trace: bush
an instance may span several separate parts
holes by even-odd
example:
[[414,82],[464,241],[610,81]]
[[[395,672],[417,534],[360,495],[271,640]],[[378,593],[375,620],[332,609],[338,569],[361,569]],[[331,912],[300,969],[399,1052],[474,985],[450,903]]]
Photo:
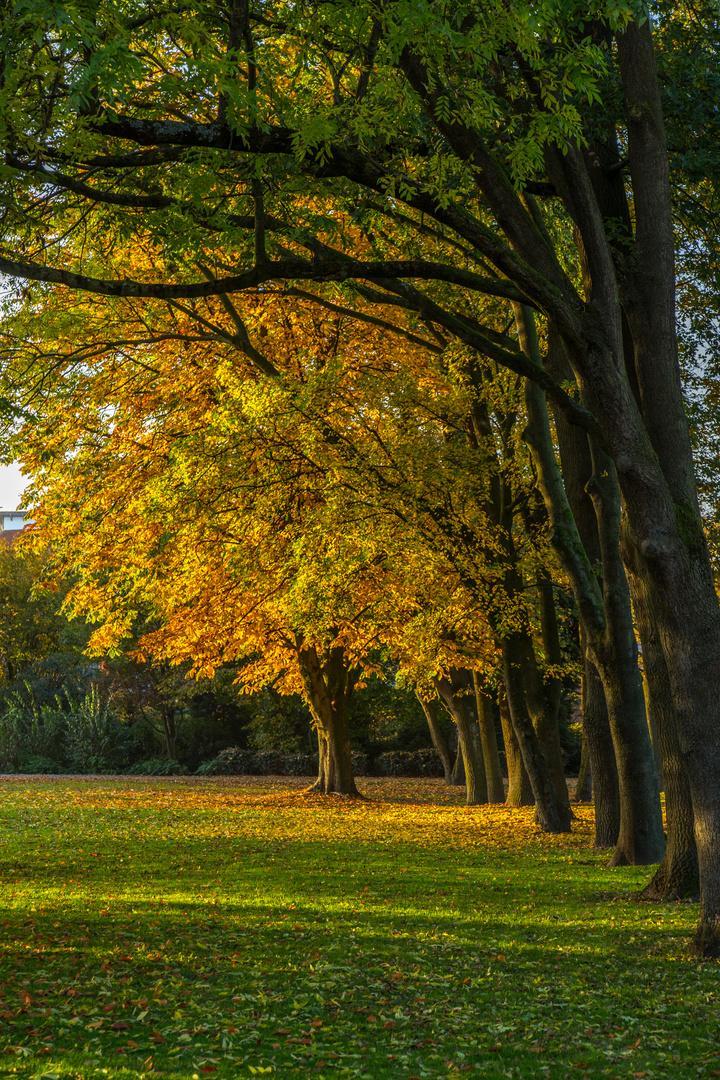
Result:
[[284,774],[290,776],[313,776],[317,774],[317,769],[313,768],[312,756],[308,753],[297,753],[286,755],[284,761]]
[[413,752],[412,755],[417,772],[411,774],[420,777],[444,777],[444,770],[442,762],[437,753],[434,749],[420,749]]
[[257,775],[284,775],[284,755],[272,750],[266,751],[261,751],[253,755],[253,772]]
[[66,717],[59,700],[56,708],[44,705],[39,707],[31,702],[28,706],[19,694],[15,694],[6,704],[0,718],[0,766],[4,769],[28,771],[28,763],[31,758],[46,759],[55,762],[64,760]]
[[370,767],[370,760],[369,755],[361,751],[355,751],[351,754],[353,774],[356,776],[367,776],[372,775],[372,771]]
[[127,730],[112,710],[110,698],[103,701],[97,685],[92,685],[81,701],[69,701],[70,709],[66,718],[66,747],[70,766],[80,773],[94,773],[121,770],[125,760],[125,746],[127,742]]
[[375,768],[378,774],[383,776],[423,777],[428,776],[442,777],[444,773],[441,761],[434,750],[423,749],[414,751],[390,751],[379,755],[375,762]]
[[156,758],[143,761],[134,765],[128,770],[128,774],[132,775],[155,776],[164,776],[187,775],[188,771],[187,767],[174,760],[165,758]]
[[220,752],[214,759],[200,765],[195,774],[200,775],[254,775],[254,762],[255,756],[248,751],[237,747],[230,747]]
[[64,771],[56,761],[43,756],[30,755],[26,760],[21,770],[22,773],[33,774],[58,774]]

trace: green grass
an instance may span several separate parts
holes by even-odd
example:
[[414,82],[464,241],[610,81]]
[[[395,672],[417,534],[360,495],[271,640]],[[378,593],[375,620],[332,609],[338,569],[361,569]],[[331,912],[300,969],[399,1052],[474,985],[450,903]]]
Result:
[[97,1080],[162,1075],[168,1079],[277,1077],[521,1077],[698,1077],[720,1075],[717,965],[693,962],[686,951],[697,914],[693,905],[642,906],[631,899],[650,871],[605,868],[606,856],[591,850],[591,810],[582,809],[571,838],[538,835],[530,811],[464,807],[440,781],[364,781],[371,803],[298,796],[290,781],[246,780],[79,781],[19,779],[2,782],[0,803],[1,927],[0,1075],[34,1078],[93,1077]]

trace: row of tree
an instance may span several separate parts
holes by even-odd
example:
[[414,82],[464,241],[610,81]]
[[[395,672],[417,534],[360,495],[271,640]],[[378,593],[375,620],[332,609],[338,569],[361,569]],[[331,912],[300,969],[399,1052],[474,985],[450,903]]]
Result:
[[[679,284],[690,348],[715,290],[718,87],[715,6],[582,5],[346,3],[194,2],[130,12],[117,0],[54,12],[30,0],[5,19],[0,119],[4,143],[2,271],[16,280],[4,333],[7,402],[24,462],[36,474],[38,544],[51,544],[57,573],[74,577],[71,607],[101,624],[91,643],[100,652],[118,647],[141,609],[158,622],[140,643],[139,655],[190,663],[195,676],[241,660],[244,685],[304,694],[322,742],[319,788],[354,794],[347,706],[382,645],[431,710],[438,695],[456,719],[471,800],[498,782],[489,724],[478,723],[473,703],[501,689],[512,733],[544,830],[569,830],[571,814],[558,754],[557,689],[564,672],[558,585],[571,589],[579,621],[584,683],[584,727],[595,784],[599,844],[614,844],[614,863],[662,863],[652,887],[657,895],[692,893],[699,865],[702,898],[696,948],[712,954],[720,945],[720,615],[697,490],[678,354],[675,295]],[[637,656],[637,630],[663,757],[668,821],[667,848]]]

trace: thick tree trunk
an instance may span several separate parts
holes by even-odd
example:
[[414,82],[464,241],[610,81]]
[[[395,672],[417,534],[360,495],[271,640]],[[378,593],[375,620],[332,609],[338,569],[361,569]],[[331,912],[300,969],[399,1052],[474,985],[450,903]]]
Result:
[[627,579],[619,553],[620,500],[613,466],[609,459],[595,447],[590,447],[595,468],[588,486],[596,508],[603,565],[603,595],[607,628],[607,634],[598,634],[589,643],[591,654],[603,682],[618,774],[620,801],[620,828],[616,846],[610,865],[638,865],[659,862],[663,857],[665,845],[660,797],[653,750],[647,721]]
[[[570,579],[587,641],[588,652],[602,678],[616,759],[620,789],[620,832],[610,865],[645,864],[661,861],[665,845],[660,801],[651,743],[647,726],[627,582],[618,552],[620,507],[613,464],[594,444],[591,448],[594,472],[587,486],[595,505],[603,570],[602,596],[581,542],[554,453],[544,395],[537,385],[526,380],[525,395],[529,423],[526,435],[538,472],[539,483],[552,525],[552,543]],[[518,329],[523,349],[537,364],[542,365],[532,310],[515,304]]]
[[433,682],[441,698],[457,725],[460,749],[464,766],[467,797],[467,805],[478,805],[487,803],[487,789],[474,692],[471,673],[458,669],[450,669],[449,678],[435,678]]
[[523,668],[526,658],[526,645],[525,634],[513,633],[504,637],[501,644],[502,652],[503,674],[512,724],[534,796],[538,821],[543,831],[555,833],[570,831],[571,814],[568,803],[566,808],[558,800],[547,763],[542,752],[542,748],[527,707],[523,681]]
[[422,707],[427,720],[432,742],[435,749],[442,763],[446,784],[450,785],[453,769],[453,756],[441,730],[437,712],[438,704],[437,698],[433,699],[426,699],[417,693],[418,699]]
[[[572,817],[563,761],[559,727],[559,711],[561,692],[561,681],[556,678],[543,681],[537,663],[532,638],[526,634],[523,673],[526,701],[550,774],[557,799],[564,812]],[[542,641],[547,663],[559,665],[562,659],[552,587],[549,577],[541,570],[538,575]]]
[[515,807],[526,806],[532,806],[535,802],[529,778],[525,768],[519,744],[513,727],[504,683],[500,683],[498,694],[498,702],[505,749],[508,777],[508,789],[505,801],[506,805]]
[[505,799],[505,791],[496,733],[492,697],[483,690],[478,679],[477,674],[473,672],[473,678],[480,730],[480,734],[487,785],[488,803],[503,803]]
[[345,663],[343,649],[338,647],[330,649],[322,664],[314,648],[299,649],[298,657],[308,702],[318,731],[319,753],[319,772],[317,781],[309,789],[325,794],[337,794],[360,797],[355,783],[352,766],[350,731],[347,709],[347,703],[351,686],[351,673]]
[[[594,846],[599,849],[615,848],[620,830],[620,794],[614,747],[608,719],[604,688],[594,665],[586,655],[583,682],[583,723],[584,737],[587,742],[593,783],[593,797],[595,808],[595,837]],[[584,636],[581,632],[581,646],[584,652]]]
[[[588,743],[588,749],[595,810],[595,848],[615,848],[620,830],[620,804],[618,774],[603,685],[596,668],[587,654],[587,636],[580,621],[580,645],[583,658],[582,704],[584,741]],[[570,424],[558,409],[553,409],[565,490],[582,545],[601,589],[602,585],[601,551],[595,507],[586,486],[592,477],[593,467],[588,438],[585,432]],[[547,368],[558,382],[573,379],[573,374],[561,343],[551,324],[548,336]]]
[[667,667],[641,581],[630,573],[636,617],[643,648],[644,668],[650,698],[654,692],[658,704],[655,713],[656,729],[663,760],[667,830],[667,843],[664,857],[654,877],[640,894],[640,899],[661,901],[699,897],[699,870],[694,828],[694,815],[690,788],[678,741]]
[[[659,789],[662,794],[664,790],[664,779],[662,761],[662,754],[659,742],[655,709],[647,675],[647,668],[644,664],[642,675],[646,712],[654,756]],[[669,695],[669,685],[666,681],[666,689]]]

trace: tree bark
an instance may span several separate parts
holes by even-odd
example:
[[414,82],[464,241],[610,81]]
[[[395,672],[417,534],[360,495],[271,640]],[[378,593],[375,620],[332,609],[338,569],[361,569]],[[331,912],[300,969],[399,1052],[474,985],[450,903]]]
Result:
[[584,735],[582,739],[581,757],[576,786],[573,801],[578,802],[592,802],[592,781],[589,757],[589,746],[587,738]]
[[609,723],[604,689],[597,670],[587,654],[584,645],[584,635],[581,629],[581,647],[585,657],[583,687],[583,729],[588,748],[593,784],[593,796],[595,808],[595,833],[594,846],[598,849],[612,849],[616,846],[620,829],[620,803],[619,784],[612,736]]
[[[526,438],[532,450],[541,489],[552,526],[552,543],[570,580],[592,659],[603,681],[620,787],[620,831],[610,865],[639,865],[661,861],[665,847],[660,799],[645,712],[627,581],[621,560],[616,557],[619,540],[620,505],[613,464],[595,445],[591,445],[593,475],[588,486],[595,507],[603,568],[602,595],[582,545],[555,457],[544,394],[535,383],[524,381],[528,423]],[[525,353],[542,366],[532,310],[515,304],[518,333]]]
[[361,797],[355,783],[352,766],[350,733],[347,705],[352,686],[351,672],[345,662],[343,649],[339,647],[330,648],[322,663],[314,647],[298,649],[298,657],[307,699],[318,731],[319,753],[319,772],[317,781],[308,790],[328,794],[337,794]]
[[[583,659],[582,701],[583,735],[588,747],[595,811],[595,848],[615,848],[620,830],[620,804],[618,776],[604,690],[599,674],[587,652],[587,634],[580,622],[580,646]],[[588,437],[584,431],[570,424],[558,408],[553,411],[565,490],[582,545],[598,582],[598,587],[602,589],[602,571],[601,550],[595,508],[586,487],[594,472]],[[551,323],[548,334],[547,368],[558,382],[573,379],[573,373],[555,329]]]
[[416,695],[422,707],[427,720],[433,745],[443,765],[446,785],[450,785],[453,768],[453,756],[440,728],[437,712],[438,704],[437,699],[425,699],[418,692]]
[[473,678],[480,730],[480,735],[486,776],[488,803],[503,803],[505,799],[505,791],[499,754],[493,709],[493,702],[491,696],[484,691],[480,684],[477,673],[473,672]]
[[643,648],[644,668],[651,695],[653,688],[658,702],[655,712],[656,729],[663,761],[667,834],[665,855],[653,878],[640,894],[640,899],[657,901],[698,898],[700,889],[698,857],[694,828],[694,815],[690,787],[679,744],[666,663],[641,579],[630,573],[636,619]]
[[435,678],[433,682],[440,696],[457,725],[460,749],[465,770],[466,796],[467,805],[479,805],[487,803],[487,790],[479,727],[477,720],[475,699],[471,673],[458,669],[451,669],[448,677]]
[[[557,677],[543,681],[537,663],[532,638],[527,634],[525,644],[525,659],[523,670],[526,702],[547,763],[559,805],[572,817],[561,748],[559,726],[559,711],[561,692],[561,682]],[[549,664],[560,665],[562,659],[551,580],[542,568],[538,573],[538,586],[542,641],[546,659]]]
[[526,642],[524,633],[516,632],[505,636],[501,643],[503,672],[511,720],[535,800],[537,819],[544,832],[570,832],[571,816],[568,803],[567,809],[558,800],[547,763],[527,706],[523,682],[523,667],[526,660]]
[[505,801],[505,805],[514,807],[527,806],[532,806],[535,802],[529,778],[524,765],[520,748],[512,723],[504,683],[500,683],[498,694],[498,702],[505,749],[508,777],[508,789]]

